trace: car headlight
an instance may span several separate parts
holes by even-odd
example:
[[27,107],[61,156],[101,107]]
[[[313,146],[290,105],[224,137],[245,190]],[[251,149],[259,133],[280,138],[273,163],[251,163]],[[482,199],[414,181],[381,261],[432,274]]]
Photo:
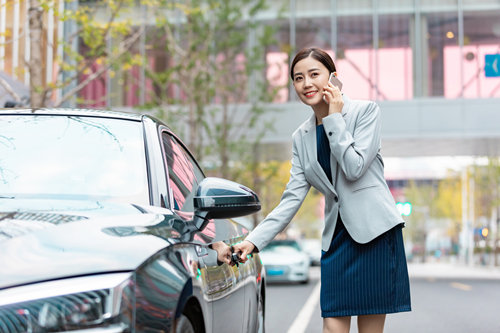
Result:
[[134,294],[132,274],[128,273],[117,273],[74,278],[40,283],[12,288],[0,291],[0,332],[16,333],[21,332],[56,332],[82,330],[86,332],[91,332],[99,328],[99,332],[126,332],[130,331],[133,316]]

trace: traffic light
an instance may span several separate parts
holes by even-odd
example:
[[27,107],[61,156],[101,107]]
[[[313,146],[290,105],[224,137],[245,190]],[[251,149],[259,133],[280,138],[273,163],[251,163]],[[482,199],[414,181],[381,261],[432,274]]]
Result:
[[484,239],[487,238],[487,237],[489,233],[489,229],[487,227],[483,227],[481,230],[481,235]]
[[405,216],[409,216],[412,212],[412,204],[409,202],[398,202],[397,201],[396,206],[401,215]]

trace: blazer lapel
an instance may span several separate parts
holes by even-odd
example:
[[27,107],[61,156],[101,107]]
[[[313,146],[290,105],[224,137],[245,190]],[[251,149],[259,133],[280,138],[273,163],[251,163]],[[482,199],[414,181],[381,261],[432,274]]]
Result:
[[[338,162],[333,155],[332,153],[330,156],[330,160],[332,175],[332,181],[334,185],[335,188],[337,183],[338,173],[342,170],[337,170],[339,166]],[[350,100],[348,96],[346,94],[342,93],[342,97],[344,102],[344,105],[341,113],[347,125],[348,117],[350,106]]]
[[[335,189],[337,187],[337,183],[338,173],[342,170],[336,170],[339,168],[339,164],[333,155],[334,154],[330,154],[330,163],[332,171],[332,182]],[[347,127],[347,122],[349,118],[349,110],[351,106],[351,101],[349,97],[348,98],[346,94],[342,93],[342,98],[344,101],[344,105],[342,108],[342,115]]]
[[[308,127],[305,131],[304,137],[305,145],[307,152],[308,159],[312,169],[318,179],[326,185],[328,189],[335,193],[336,193],[335,189],[333,185],[328,178],[322,168],[317,159],[317,149],[316,126],[316,119],[314,113],[309,120]],[[331,164],[332,168],[336,168],[336,162],[334,158],[334,163]],[[333,173],[334,178],[336,173]],[[333,181],[335,181],[333,177]]]

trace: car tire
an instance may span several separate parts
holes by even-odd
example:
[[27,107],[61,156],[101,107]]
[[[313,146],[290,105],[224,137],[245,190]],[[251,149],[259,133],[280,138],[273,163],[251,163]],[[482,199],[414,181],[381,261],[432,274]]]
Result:
[[259,300],[257,312],[257,321],[258,327],[257,332],[260,333],[265,333],[265,300],[262,294],[260,298],[259,296]]
[[177,321],[177,323],[175,333],[195,333],[194,327],[193,326],[189,318],[183,314],[180,317]]

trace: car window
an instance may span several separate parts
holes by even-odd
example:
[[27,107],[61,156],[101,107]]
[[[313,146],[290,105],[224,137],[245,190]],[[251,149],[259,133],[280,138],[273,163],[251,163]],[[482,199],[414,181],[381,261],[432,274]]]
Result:
[[149,204],[149,196],[142,124],[138,121],[95,117],[55,115],[6,115],[0,117],[0,194],[14,197],[112,200],[142,204]]
[[293,251],[297,252],[302,250],[300,246],[297,241],[293,240],[273,240],[262,250],[279,252],[286,251]]
[[298,249],[292,246],[288,245],[276,245],[274,246],[267,246],[261,251],[264,252],[282,253],[285,254],[295,254],[300,252]]
[[162,138],[166,160],[166,164],[168,168],[169,187],[172,198],[174,210],[184,213],[182,216],[188,218],[194,212],[193,201],[194,195],[199,183],[204,177],[202,172],[189,154],[175,138],[167,133],[163,133]]

